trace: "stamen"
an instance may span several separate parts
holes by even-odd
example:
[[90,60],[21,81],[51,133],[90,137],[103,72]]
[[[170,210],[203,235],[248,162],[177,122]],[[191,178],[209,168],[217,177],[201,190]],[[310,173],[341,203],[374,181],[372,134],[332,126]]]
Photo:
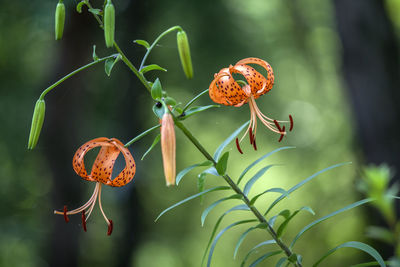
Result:
[[279,132],[283,132],[278,122],[276,121],[278,120],[274,120],[274,122],[279,131]]
[[109,223],[108,224],[108,230],[107,234],[108,236],[111,235],[111,234],[113,230],[113,221],[110,219],[108,219]]
[[249,134],[250,140],[250,144],[253,144],[254,140],[254,136],[252,130],[252,128],[249,128]]
[[82,217],[81,215],[82,221],[83,230],[86,232],[87,231],[86,224],[85,210],[82,211]]
[[238,150],[242,155],[243,153],[240,147],[238,138],[236,138],[236,145]]
[[67,207],[68,206],[64,205],[63,213],[65,222],[68,223],[69,221],[69,219],[67,215]]
[[281,141],[283,138],[285,134],[285,126],[283,126],[282,131],[280,138],[278,142],[282,142]]
[[255,137],[254,138],[253,143],[253,147],[256,152],[257,150],[257,149]]
[[289,131],[292,131],[293,127],[293,119],[291,115],[289,114],[290,123],[290,127]]

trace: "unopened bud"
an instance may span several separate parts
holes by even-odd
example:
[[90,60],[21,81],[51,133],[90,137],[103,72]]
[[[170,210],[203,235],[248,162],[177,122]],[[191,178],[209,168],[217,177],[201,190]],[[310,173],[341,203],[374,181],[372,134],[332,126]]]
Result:
[[40,99],[39,98],[36,103],[33,115],[31,127],[28,144],[28,149],[33,149],[36,145],[38,141],[43,123],[44,122],[45,112],[45,101]]
[[65,8],[64,3],[60,0],[56,7],[55,16],[55,38],[56,40],[60,40],[62,38],[63,34],[64,27],[65,21]]
[[108,0],[104,10],[104,17],[103,21],[104,25],[104,33],[106,45],[108,48],[112,47],[114,42],[115,24],[115,10],[114,6],[111,1],[112,0]]
[[187,36],[185,32],[185,31],[182,30],[177,32],[177,43],[180,59],[182,66],[182,67],[187,78],[190,79],[193,77],[193,70],[191,57],[189,44]]
[[167,186],[175,185],[176,169],[176,142],[174,126],[174,122],[171,114],[167,112],[162,116],[161,127],[161,144],[164,172],[165,177]]

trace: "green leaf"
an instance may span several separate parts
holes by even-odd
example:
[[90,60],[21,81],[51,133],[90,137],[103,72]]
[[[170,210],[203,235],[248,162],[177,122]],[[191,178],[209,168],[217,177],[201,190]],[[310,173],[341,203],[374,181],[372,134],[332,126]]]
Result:
[[[344,162],[346,163],[341,163],[333,165],[317,172],[303,180],[299,183],[294,186],[287,191],[288,192],[287,196],[298,189],[319,175],[329,170],[345,165],[352,163],[350,162]],[[286,195],[281,195],[283,196],[278,197],[269,207],[264,214],[265,217],[273,207],[282,200],[286,197]]]
[[168,96],[166,97],[165,97],[164,101],[166,105],[168,105],[175,106],[176,104],[176,100],[173,98]]
[[268,165],[257,172],[246,184],[244,188],[243,193],[247,196],[252,187],[257,180],[263,176],[265,172],[273,166],[275,165]]
[[249,121],[248,121],[245,123],[236,130],[219,146],[215,152],[213,157],[215,161],[219,161],[218,160],[224,148],[237,137],[238,133],[239,134],[247,125],[248,127]]
[[202,192],[198,193],[187,198],[169,207],[160,213],[155,220],[156,221],[163,215],[167,212],[178,206],[187,202],[193,199],[208,193],[211,192],[216,191],[232,189],[228,186],[218,186],[206,190]]
[[121,57],[118,53],[118,55],[115,59],[111,58],[107,59],[105,62],[105,71],[108,76],[110,76],[112,70],[114,66],[121,58]]
[[238,179],[237,184],[238,186],[239,184],[247,172],[253,167],[264,159],[268,157],[277,152],[282,150],[295,148],[296,147],[287,146],[286,147],[282,147],[274,150],[262,156],[252,163],[247,167],[245,169],[241,174]]
[[[197,187],[199,192],[200,192],[204,191],[205,181],[206,174],[204,173],[200,173],[198,176],[197,183]],[[200,198],[200,202],[202,205],[203,201],[203,197],[205,196],[201,196]]]
[[361,250],[365,252],[371,256],[378,262],[381,267],[386,267],[386,265],[380,254],[373,248],[370,246],[364,243],[355,241],[351,241],[340,245],[332,249],[322,256],[313,266],[313,267],[317,267],[322,261],[337,250],[341,248],[355,248],[359,250]]
[[102,11],[100,9],[96,9],[90,8],[87,10],[93,14],[97,15],[101,15]]
[[282,267],[285,262],[288,261],[287,257],[283,257],[279,259],[275,267]]
[[377,226],[368,226],[366,230],[366,235],[367,237],[376,239],[384,242],[390,244],[395,244],[396,240],[396,239],[392,232],[386,228],[381,227]]
[[[97,55],[95,49],[96,51],[96,45],[93,45],[93,51],[92,56],[94,61],[100,60],[99,59],[99,57]],[[82,3],[81,1],[80,3]]]
[[214,168],[216,167],[211,167],[207,169],[202,172],[205,173],[213,175],[219,177],[219,175],[216,169]]
[[188,173],[195,168],[204,166],[208,166],[212,165],[212,162],[208,160],[207,161],[197,164],[192,165],[184,169],[177,174],[176,179],[176,185],[179,185],[179,183],[184,176]]
[[253,197],[250,202],[251,205],[254,205],[257,199],[263,195],[267,193],[272,192],[281,193],[282,196],[289,197],[288,192],[285,190],[281,188],[273,188],[269,189]]
[[259,224],[259,225],[252,227],[248,228],[240,237],[236,245],[233,258],[235,259],[240,246],[244,240],[247,235],[252,231],[256,229],[262,229],[266,228],[266,224]]
[[167,69],[163,68],[156,64],[150,64],[152,65],[145,66],[139,71],[143,74],[144,74],[150,71],[154,70],[158,70],[162,71],[167,72]]
[[315,213],[310,207],[306,206],[297,210],[287,218],[285,220],[279,227],[277,231],[277,236],[280,237],[282,236],[283,232],[287,226],[290,221],[301,211],[303,210],[307,211],[313,215],[315,215]]
[[145,47],[146,49],[150,48],[150,44],[146,41],[144,40],[134,40],[133,42],[139,45],[141,45]]
[[161,134],[158,134],[155,138],[152,144],[149,148],[143,155],[141,159],[142,160],[146,157],[149,152],[157,145],[161,138]]
[[76,7],[76,9],[78,13],[82,13],[82,8],[84,4],[85,6],[86,2],[84,1],[82,1],[78,3]]
[[215,238],[211,246],[208,258],[207,267],[210,267],[211,263],[212,256],[216,245],[221,236],[228,230],[233,227],[238,225],[258,221],[255,219],[252,219],[248,220],[244,220],[233,223],[221,230]]
[[157,78],[153,84],[151,88],[151,95],[154,100],[160,100],[162,96],[162,88],[161,84],[159,80],[159,78]]
[[209,105],[207,106],[201,106],[193,107],[188,109],[184,112],[182,117],[179,118],[181,119],[185,119],[197,113],[207,110],[211,108],[217,108],[221,106],[217,105]]
[[303,228],[295,237],[292,242],[290,246],[290,248],[292,248],[298,239],[307,231],[316,225],[336,215],[362,205],[372,201],[372,199],[368,198],[369,199],[364,199],[351,204],[345,207],[327,215],[319,219],[314,221]]
[[201,216],[201,225],[204,226],[204,223],[206,218],[211,211],[219,204],[227,200],[234,199],[241,199],[241,195],[237,194],[235,194],[221,199],[220,199],[217,201],[208,206],[203,212]]
[[241,210],[245,210],[246,211],[250,210],[248,206],[244,204],[240,204],[240,205],[235,206],[227,211],[221,215],[215,224],[212,232],[208,243],[202,258],[201,266],[203,266],[204,261],[207,255],[208,249],[209,249],[218,228],[218,227],[222,221],[223,218],[228,214],[233,211]]
[[229,155],[229,152],[225,152],[222,156],[218,161],[216,165],[216,169],[219,175],[223,176],[226,172]]
[[272,244],[276,244],[276,241],[274,240],[266,240],[268,241],[264,241],[260,243],[254,247],[250,250],[249,251],[244,258],[241,264],[241,267],[243,267],[245,264],[247,260],[253,252],[258,251],[256,250],[263,246]]
[[248,266],[250,267],[254,267],[256,266],[263,261],[268,258],[275,255],[282,253],[282,251],[280,250],[276,251],[274,251],[265,253],[264,255],[260,257],[250,265]]
[[272,227],[274,226],[276,219],[280,216],[282,216],[285,220],[290,217],[290,213],[291,214],[289,210],[288,209],[284,209],[286,210],[283,210],[276,215],[272,217],[271,218],[268,222],[268,224]]

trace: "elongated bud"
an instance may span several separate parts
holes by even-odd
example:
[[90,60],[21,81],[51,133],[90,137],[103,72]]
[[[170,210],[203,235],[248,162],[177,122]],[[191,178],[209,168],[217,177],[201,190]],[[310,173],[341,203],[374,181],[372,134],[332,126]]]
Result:
[[60,40],[62,38],[63,34],[64,27],[65,21],[65,8],[64,4],[62,0],[60,0],[56,7],[55,16],[55,38],[56,40]]
[[182,66],[182,67],[187,78],[190,79],[193,77],[193,70],[191,57],[189,44],[187,36],[185,32],[185,31],[182,30],[177,32],[177,43],[180,59]]
[[104,10],[104,18],[103,23],[104,21],[104,33],[106,45],[108,48],[112,47],[114,42],[115,24],[115,10],[114,6],[111,1],[112,0],[108,0]]
[[174,123],[171,113],[166,112],[163,116],[161,123],[161,144],[163,163],[164,169],[164,173],[166,180],[166,186],[175,185],[176,169],[176,141],[174,127]]
[[36,145],[38,141],[43,123],[44,122],[45,112],[45,102],[46,101],[38,99],[36,103],[33,115],[31,127],[28,144],[28,149],[33,149]]

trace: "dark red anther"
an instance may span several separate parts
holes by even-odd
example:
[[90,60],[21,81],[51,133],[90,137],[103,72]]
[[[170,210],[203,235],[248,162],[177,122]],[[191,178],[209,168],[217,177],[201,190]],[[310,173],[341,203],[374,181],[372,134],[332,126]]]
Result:
[[81,219],[82,217],[82,222],[83,230],[86,232],[87,231],[86,224],[85,210],[83,210],[82,212]]
[[282,131],[280,138],[278,142],[282,142],[281,141],[283,138],[285,134],[284,135],[285,130],[285,126],[283,126]]
[[250,144],[253,144],[254,140],[254,137],[251,126],[249,129]]
[[238,150],[242,155],[243,153],[240,147],[238,138],[236,138],[236,145]]
[[108,230],[107,235],[111,235],[111,234],[113,230],[113,223],[111,219],[109,219]]
[[290,123],[290,127],[289,131],[292,131],[293,127],[293,119],[291,115],[289,114]]
[[254,150],[257,150],[256,141],[254,137],[253,142],[253,146]]
[[65,222],[68,223],[69,221],[69,219],[67,215],[67,207],[68,206],[64,205],[63,213]]
[[274,120],[274,122],[276,126],[280,133],[281,131],[282,133],[282,130],[277,120]]

